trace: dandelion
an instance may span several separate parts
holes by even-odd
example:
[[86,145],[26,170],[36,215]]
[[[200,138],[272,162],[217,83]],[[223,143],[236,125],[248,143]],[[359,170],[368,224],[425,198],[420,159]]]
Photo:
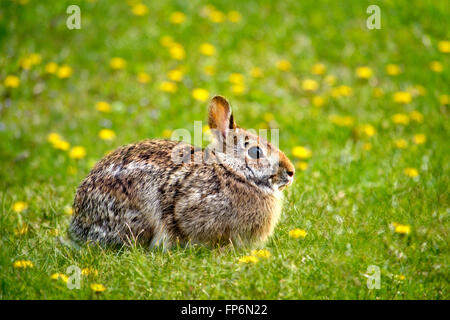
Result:
[[450,53],[450,41],[449,41],[441,40],[443,41],[439,41],[438,46],[439,51],[445,53]]
[[295,146],[292,150],[292,155],[300,159],[307,159],[311,157],[312,155],[312,154],[311,150],[303,146]]
[[59,232],[59,230],[57,229],[52,229],[48,231],[50,232],[49,233],[50,235],[55,237],[58,236]]
[[12,88],[16,88],[19,86],[20,82],[20,78],[14,75],[8,75],[4,80],[4,86],[7,87]]
[[298,170],[305,171],[308,169],[308,163],[304,161],[301,161],[297,162],[295,166]]
[[233,23],[237,23],[241,21],[242,17],[240,13],[237,11],[233,11],[235,10],[228,12],[227,17],[228,15],[228,20]]
[[194,88],[196,89],[192,90],[192,96],[195,100],[202,101],[206,101],[209,97],[209,93],[206,89],[198,88]]
[[136,3],[132,8],[132,13],[137,16],[143,16],[147,14],[149,10],[147,6],[146,5],[141,3]]
[[72,206],[68,206],[64,207],[64,213],[67,215],[72,215],[74,210],[73,210]]
[[251,255],[249,256],[244,256],[240,258],[239,258],[238,262],[241,263],[249,264],[252,263],[254,264],[258,262],[259,261],[257,257]]
[[303,80],[301,85],[303,90],[311,92],[317,91],[317,90],[319,87],[319,83],[316,81],[312,79],[306,79],[304,80]]
[[404,170],[404,174],[408,176],[413,178],[418,176],[419,175],[419,171],[417,169],[413,168],[405,168]]
[[351,95],[353,93],[353,89],[350,87],[346,85],[341,85],[337,87],[332,89],[331,94],[334,97],[341,97],[339,96],[347,97]]
[[305,238],[307,234],[307,232],[306,231],[302,229],[297,228],[289,231],[289,236],[294,239],[303,238]]
[[408,142],[404,139],[396,139],[395,141],[394,139],[394,144],[396,148],[403,149],[407,148],[408,144]]
[[396,76],[400,74],[401,72],[401,70],[399,66],[395,64],[388,64],[386,67],[386,71],[388,75],[392,76]]
[[58,64],[54,62],[51,62],[47,63],[44,69],[45,72],[49,74],[55,74],[57,72],[58,68]]
[[116,136],[114,131],[109,129],[103,129],[101,130],[100,130],[98,135],[100,139],[109,141],[114,140]]
[[183,79],[184,75],[183,71],[179,69],[174,69],[168,72],[168,78],[173,81],[179,82],[180,81]]
[[424,144],[426,141],[426,135],[424,134],[417,134],[413,135],[413,142],[416,144],[421,145],[419,144]]
[[424,118],[422,114],[420,112],[416,111],[411,111],[409,114],[410,119],[413,121],[420,123],[422,123]]
[[408,225],[404,225],[396,223],[393,223],[394,228],[394,232],[396,233],[408,235],[411,231],[411,227]]
[[233,73],[229,75],[229,82],[233,84],[243,84],[244,82],[244,76],[242,74],[238,73]]
[[58,68],[57,73],[58,78],[63,79],[69,78],[72,74],[72,69],[69,65],[65,64]]
[[263,258],[269,258],[271,255],[270,251],[266,249],[263,249],[257,250],[256,249],[251,251],[251,255],[256,257]]
[[159,89],[162,91],[166,92],[173,93],[177,91],[177,87],[176,83],[168,81],[164,81],[160,83]]
[[95,105],[96,110],[102,112],[107,113],[111,112],[111,106],[108,102],[104,101],[98,101]]
[[358,67],[356,70],[356,76],[361,79],[369,79],[371,76],[372,78],[373,73],[372,69],[366,66],[361,66],[363,67]]
[[184,47],[180,44],[176,43],[173,43],[170,47],[169,49],[169,53],[172,58],[176,60],[184,60],[186,55]]
[[413,89],[414,94],[420,96],[424,96],[427,92],[426,88],[424,86],[420,85],[414,85]]
[[403,275],[401,273],[400,275],[396,275],[395,278],[398,280],[403,281],[407,278]]
[[212,76],[216,74],[216,67],[212,65],[208,65],[203,68],[204,73],[209,76]]
[[172,37],[167,35],[162,37],[161,37],[160,41],[161,45],[165,47],[169,47],[173,45],[174,43],[174,41]]
[[21,68],[26,69],[24,70],[28,70],[31,69],[32,65],[32,64],[31,60],[27,57],[24,58],[20,60],[20,64]]
[[439,103],[442,105],[449,105],[450,103],[450,96],[445,94],[439,96]]
[[443,66],[441,62],[437,61],[432,61],[429,66],[432,71],[435,72],[439,73],[443,71]]
[[162,133],[162,136],[165,138],[170,138],[172,134],[172,130],[166,129],[164,129]]
[[51,143],[56,143],[54,142],[60,141],[62,140],[62,136],[60,134],[53,132],[47,135],[47,141]]
[[85,157],[86,155],[86,151],[84,147],[80,146],[75,146],[71,148],[69,153],[69,157],[73,159],[81,159]]
[[13,267],[19,269],[33,268],[34,266],[34,265],[31,261],[27,260],[18,260],[13,263]]
[[399,124],[406,125],[409,123],[409,116],[406,114],[401,113],[397,113],[392,116],[392,120],[395,124]]
[[312,103],[314,107],[322,107],[325,103],[325,98],[324,98],[321,96],[314,96],[312,99]]
[[266,113],[265,112],[263,116],[264,120],[264,121],[269,122],[273,121],[274,120],[274,116],[273,113],[267,112]]
[[146,84],[150,82],[151,80],[151,76],[148,74],[144,72],[141,72],[137,74],[137,81],[142,84]]
[[59,140],[52,143],[53,147],[58,150],[67,151],[70,147],[70,143],[64,140]]
[[28,204],[26,202],[22,201],[18,201],[14,203],[12,207],[12,210],[17,213],[20,213],[28,208]]
[[311,68],[311,72],[316,75],[321,75],[325,74],[326,70],[326,66],[324,64],[320,63],[315,63]]
[[330,119],[332,123],[342,127],[350,127],[353,125],[354,121],[353,117],[349,116],[344,116],[332,115],[331,114]]
[[115,70],[119,70],[125,68],[126,64],[126,62],[123,58],[119,57],[114,57],[110,59],[110,67]]
[[285,59],[278,61],[276,65],[279,70],[284,71],[288,71],[290,70],[292,66],[290,62],[287,60],[283,60]]
[[263,77],[263,72],[261,68],[257,67],[253,67],[250,71],[250,73],[251,77],[255,78],[259,78]]
[[216,54],[216,49],[213,44],[207,43],[202,43],[200,46],[200,53],[206,56],[212,56]]
[[376,129],[370,124],[362,124],[359,129],[363,133],[368,137],[372,137],[376,133]]
[[101,284],[94,283],[90,285],[91,290],[92,290],[97,293],[98,293],[102,292],[106,290],[105,286]]
[[96,276],[98,275],[98,270],[95,269],[91,267],[86,267],[88,268],[84,268],[81,270],[81,274],[85,276],[93,275]]
[[14,232],[15,235],[18,236],[24,235],[28,233],[28,225],[25,224],[15,229]]
[[209,16],[210,20],[215,23],[220,23],[224,22],[225,18],[225,14],[218,10],[214,9],[210,12]]
[[400,92],[395,92],[393,98],[394,102],[400,104],[407,104],[411,102],[412,101],[412,97],[410,93],[405,91],[398,91]]
[[336,78],[334,75],[327,75],[324,79],[325,83],[329,85],[329,86],[333,86],[336,82],[337,79]]
[[240,84],[235,84],[237,85],[233,85],[231,89],[233,93],[233,94],[237,95],[241,95],[245,92],[246,88],[244,85]]
[[384,94],[384,92],[382,88],[380,88],[376,87],[378,88],[373,88],[373,89],[372,93],[374,97],[379,98],[383,96]]
[[64,275],[66,274],[58,273],[54,273],[49,277],[53,280],[61,280],[65,283],[69,282],[68,281],[68,276]]
[[170,22],[173,24],[181,24],[185,21],[186,17],[184,13],[182,12],[176,11],[178,12],[173,12],[170,17]]

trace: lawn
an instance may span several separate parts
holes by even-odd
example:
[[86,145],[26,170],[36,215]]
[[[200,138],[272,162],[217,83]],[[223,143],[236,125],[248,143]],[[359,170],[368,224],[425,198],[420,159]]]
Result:
[[[446,1],[236,1],[105,1],[71,1],[3,0],[0,7],[0,299],[449,299],[449,175],[450,7]],[[149,138],[169,138],[174,129],[183,128],[193,132],[195,120],[206,125],[208,100],[217,93],[226,96],[231,103],[237,124],[248,129],[279,129],[279,146],[296,166],[295,182],[285,192],[283,213],[272,237],[264,246],[237,248],[176,247],[166,251],[136,247],[119,250],[70,243],[67,234],[76,189],[98,159],[118,146]],[[73,3],[81,8],[81,29],[68,29],[66,8]],[[373,3],[380,6],[381,29],[368,29],[366,8]],[[80,289],[68,289],[70,265],[82,269]],[[366,285],[373,275],[370,270],[379,270],[379,288]]]

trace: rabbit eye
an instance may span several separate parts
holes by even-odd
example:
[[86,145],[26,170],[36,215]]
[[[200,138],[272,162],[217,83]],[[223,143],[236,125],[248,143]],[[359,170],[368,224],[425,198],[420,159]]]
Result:
[[262,150],[257,146],[253,146],[255,147],[251,147],[248,151],[248,155],[253,159],[259,159],[264,157],[264,154]]

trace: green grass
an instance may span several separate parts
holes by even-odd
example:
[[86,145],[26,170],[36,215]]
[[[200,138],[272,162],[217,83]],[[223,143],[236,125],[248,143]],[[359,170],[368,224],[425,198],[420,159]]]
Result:
[[[0,1],[0,299],[87,299],[91,298],[164,299],[449,299],[449,131],[448,106],[440,102],[440,95],[450,94],[450,54],[438,50],[439,41],[450,40],[448,21],[450,10],[445,1],[210,1],[221,13],[236,10],[243,16],[240,22],[213,23],[201,14],[206,1],[143,1],[150,11],[143,17],[135,17],[126,1],[78,1],[81,8],[82,30],[67,30],[65,9],[74,1],[31,1],[23,6],[16,1]],[[228,248],[180,247],[167,251],[132,248],[121,251],[84,246],[79,249],[61,244],[58,237],[65,238],[70,217],[65,211],[71,206],[76,188],[96,161],[114,147],[148,138],[160,138],[167,129],[186,128],[192,132],[194,120],[206,120],[206,103],[193,99],[191,92],[196,87],[227,96],[232,104],[238,125],[249,128],[271,127],[280,129],[280,147],[297,164],[291,148],[299,145],[308,147],[312,152],[306,171],[297,170],[294,184],[286,192],[283,214],[273,236],[264,246],[272,255],[254,264],[237,263],[239,258],[250,254],[251,248]],[[69,265],[95,268],[99,275],[83,276],[80,290],[69,290],[64,283],[50,278],[53,273],[65,273]],[[73,146],[82,145],[88,154],[77,161],[69,157],[69,151],[56,150],[46,139],[50,132],[57,132]],[[162,92],[159,88],[168,71],[181,65],[185,67],[185,74],[175,93]],[[167,35],[183,45],[187,57],[182,61],[173,60],[159,39]],[[380,5],[382,30],[368,30],[366,9],[371,3]],[[45,65],[50,61],[71,66],[73,73],[67,80],[45,72]],[[369,291],[364,275],[371,264],[381,269],[381,289]],[[392,99],[396,91],[411,91],[417,84],[427,90],[422,96],[414,92],[411,103],[397,104]],[[394,124],[392,115],[414,111],[423,114],[423,122],[410,121],[407,125]],[[228,78],[231,73],[244,74],[246,91],[241,95],[234,93]],[[31,53],[40,53],[42,61],[27,70],[21,68],[21,60]],[[342,84],[350,86],[353,91],[349,97],[332,97],[332,88]],[[330,115],[351,116],[354,122],[350,127],[338,126],[330,120]],[[315,93],[304,92],[301,82],[307,78],[315,79],[321,86]],[[205,57],[198,52],[202,42],[211,42],[217,51],[215,56]],[[355,71],[361,65],[373,69],[373,76],[368,80],[357,79]],[[128,63],[123,70],[111,70],[109,64],[111,57],[122,57]],[[180,25],[170,24],[170,14],[175,11],[185,12],[187,21]],[[102,141],[97,134],[103,128],[111,128],[116,134],[114,141]],[[389,76],[384,69],[389,62],[399,65],[403,72],[397,76]],[[97,101],[108,101],[112,106],[111,113],[101,113],[94,108]],[[288,232],[296,227],[309,232],[304,239],[291,239]],[[20,76],[18,88],[5,87],[4,80],[8,75]],[[394,233],[393,222],[411,226],[409,235]],[[313,75],[310,68],[316,63],[323,63],[327,68],[325,75]],[[361,124],[371,124],[377,132],[370,137],[360,133]],[[24,269],[13,268],[16,260],[30,260],[35,267]],[[288,71],[277,70],[276,63],[282,59],[289,60],[293,67]],[[153,79],[147,84],[138,83],[135,75],[146,71]],[[97,295],[89,288],[92,283],[102,283],[107,290]],[[429,67],[430,61],[439,61],[443,66],[443,72],[432,72]],[[326,97],[323,107],[312,106],[312,96]],[[420,174],[414,179],[404,174],[404,168],[416,168]],[[263,78],[253,78],[250,73],[253,66],[263,69]],[[426,135],[426,143],[417,145],[413,141],[413,134]],[[409,143],[405,149],[395,148],[394,140],[402,138]],[[12,205],[23,200],[29,207],[16,213]],[[214,65],[217,73],[211,77],[202,71],[206,65]],[[336,75],[336,82],[331,88],[324,80],[327,75]],[[376,98],[372,92],[375,87],[383,89],[384,95]],[[14,232],[23,225],[28,225],[28,232],[21,235]]]

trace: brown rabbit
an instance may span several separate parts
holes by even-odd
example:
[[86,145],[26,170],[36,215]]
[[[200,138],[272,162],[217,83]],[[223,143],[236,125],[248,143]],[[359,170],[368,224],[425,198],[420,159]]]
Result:
[[293,181],[294,167],[285,154],[263,139],[236,126],[229,104],[225,98],[216,95],[211,101],[209,108],[209,125],[214,134],[213,144],[202,150],[181,142],[162,140],[148,140],[118,148],[98,162],[79,187],[74,202],[74,212],[69,231],[76,240],[93,241],[108,245],[125,245],[135,242],[150,246],[161,245],[170,246],[176,243],[197,243],[214,245],[227,243],[248,244],[263,242],[270,236],[279,217],[281,209],[281,190]]

